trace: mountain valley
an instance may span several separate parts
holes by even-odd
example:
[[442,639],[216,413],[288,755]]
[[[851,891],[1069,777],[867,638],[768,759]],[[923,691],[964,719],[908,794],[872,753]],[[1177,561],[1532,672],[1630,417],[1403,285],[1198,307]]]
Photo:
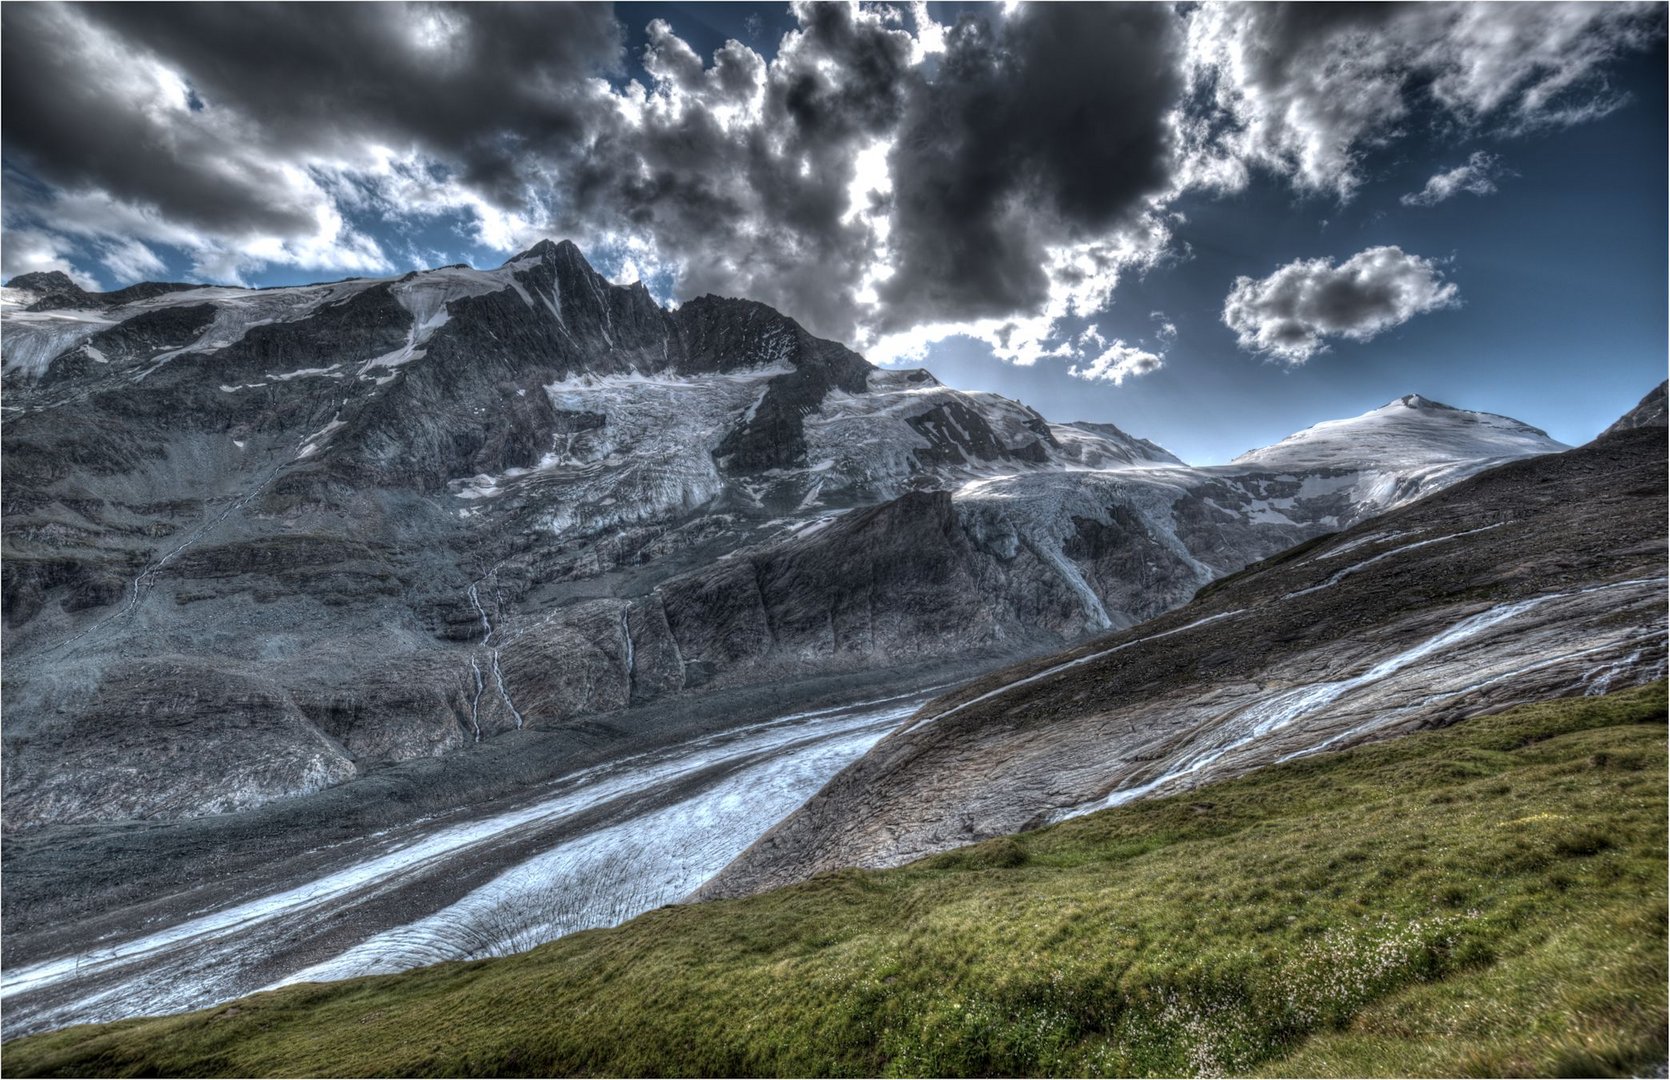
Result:
[[706,297],[665,312],[642,289],[610,285],[568,244],[545,243],[489,272],[453,267],[391,279],[269,290],[143,287],[108,295],[80,293],[68,280],[14,279],[6,303],[6,472],[7,828],[215,814],[322,790],[393,762],[448,754],[512,729],[567,726],[665,697],[893,666],[1025,655],[1142,621],[1182,603],[1207,582],[1325,531],[1335,531],[1510,457],[1563,449],[1533,427],[1408,397],[1354,420],[1324,424],[1227,466],[1197,470],[1109,425],[1053,425],[1015,401],[945,388],[924,371],[882,371],[759,304]]
[[960,845],[1159,795],[1174,794],[1210,780],[1410,731],[1445,726],[1518,703],[1607,691],[1665,677],[1667,536],[1665,428],[1644,426],[1615,431],[1580,449],[1506,464],[1357,527],[1294,548],[1201,590],[1192,603],[1124,634],[977,679],[929,703],[703,889],[707,896],[742,894],[847,866],[891,866]]
[[594,272],[573,244],[544,242],[491,271],[461,267],[266,291],[155,284],[99,295],[52,274],[15,277],[4,290],[5,1035],[215,1004],[262,988],[507,954],[691,897],[740,896],[848,866],[886,866],[1271,764],[1564,694],[1621,690],[1664,675],[1663,388],[1599,441],[1573,451],[1524,423],[1408,395],[1353,418],[1325,422],[1221,466],[1196,467],[1107,423],[1054,424],[1017,401],[944,387],[929,372],[879,369],[761,304],[706,296],[669,309]]

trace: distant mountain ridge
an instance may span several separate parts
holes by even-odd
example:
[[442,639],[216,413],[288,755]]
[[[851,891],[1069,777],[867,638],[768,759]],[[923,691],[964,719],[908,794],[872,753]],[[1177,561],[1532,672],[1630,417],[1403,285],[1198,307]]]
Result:
[[924,705],[917,715],[847,768],[704,887],[701,897],[744,895],[843,867],[893,866],[949,848],[1153,796],[1169,795],[1257,768],[1553,697],[1603,693],[1660,679],[1666,674],[1666,451],[1662,425],[1619,429],[1571,452],[1515,460],[1356,527],[1294,548],[1201,590],[1192,603],[1134,630],[974,681]]
[[83,289],[61,271],[46,271],[17,275],[8,281],[6,288],[33,295],[27,310],[42,311],[115,307],[172,292],[193,290],[201,287],[187,283],[142,282],[109,292],[91,292]]
[[1504,459],[1564,449],[1531,428],[1417,402],[1375,421],[1383,442],[1300,461],[1282,444],[1231,465],[1199,470],[1109,424],[1053,424],[1017,401],[945,387],[925,371],[884,371],[757,302],[703,296],[666,311],[640,286],[613,286],[568,242],[543,242],[490,271],[461,267],[277,289],[147,286],[110,294],[70,293],[56,275],[26,275],[1,292],[5,366],[6,827],[229,811],[345,782],[391,762],[450,753],[507,730],[575,724],[665,697],[898,665],[980,662],[1062,646],[1088,632],[1128,626],[1185,602],[1204,584],[1301,541],[1402,504]]
[[1416,466],[1549,451],[1550,446],[1559,447],[1544,431],[1511,418],[1489,413],[1463,410],[1410,393],[1358,417],[1322,422],[1270,445],[1238,456],[1231,465],[1257,464],[1269,468],[1318,468],[1371,462]]

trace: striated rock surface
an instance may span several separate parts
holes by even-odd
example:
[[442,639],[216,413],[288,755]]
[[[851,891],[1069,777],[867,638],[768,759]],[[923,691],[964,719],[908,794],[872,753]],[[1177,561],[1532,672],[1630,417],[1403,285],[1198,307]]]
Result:
[[666,311],[640,286],[617,288],[595,272],[572,244],[544,242],[491,271],[465,267],[269,290],[151,284],[95,295],[54,274],[19,277],[4,290],[4,827],[188,816],[245,808],[408,761],[468,749],[509,730],[570,726],[658,700],[908,664],[997,660],[1051,649],[1166,612],[1213,578],[1513,457],[1563,449],[1525,424],[1409,398],[1219,468],[1196,469],[1108,424],[1055,425],[1013,400],[943,387],[926,371],[883,371],[759,303],[705,296]]
[[1502,465],[1423,500],[1280,555],[1202,590],[1190,605],[1125,632],[975,681],[933,701],[762,838],[699,893],[703,897],[742,895],[845,866],[881,866],[1151,795],[1172,794],[1208,780],[1547,697],[1604,691],[1661,678],[1666,668],[1666,454],[1662,427],[1617,430],[1578,450]]
[[1604,434],[1610,434],[1618,431],[1644,427],[1665,427],[1670,420],[1667,416],[1666,397],[1670,381],[1661,383],[1646,395],[1636,406],[1608,428]]

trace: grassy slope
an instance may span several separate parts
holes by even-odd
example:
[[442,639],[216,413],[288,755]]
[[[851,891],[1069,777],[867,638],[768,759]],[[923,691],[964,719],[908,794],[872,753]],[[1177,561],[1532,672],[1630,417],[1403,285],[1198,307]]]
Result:
[[404,975],[291,988],[197,1014],[65,1030],[7,1045],[6,1074],[802,1074],[1076,1074],[1242,1072],[1313,1075],[1625,1072],[1664,1059],[1666,1026],[1665,684],[1605,697],[1550,702],[1341,754],[1302,760],[1169,799],[1132,805],[1017,838],[999,839],[889,872],[845,872],[746,900],[659,909],[618,928],[584,933],[507,960],[448,964]]

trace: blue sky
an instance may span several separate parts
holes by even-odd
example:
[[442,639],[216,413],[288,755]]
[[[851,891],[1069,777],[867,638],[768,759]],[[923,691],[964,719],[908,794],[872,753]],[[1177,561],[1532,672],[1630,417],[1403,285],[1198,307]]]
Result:
[[[630,268],[667,301],[711,291],[759,298],[879,359],[926,366],[951,385],[1015,396],[1053,419],[1111,421],[1196,463],[1216,463],[1323,419],[1359,413],[1407,392],[1518,417],[1571,444],[1590,439],[1666,375],[1666,69],[1662,6],[1323,8],[880,8],[627,4],[611,8],[407,9],[197,8],[165,22],[129,11],[8,5],[6,16],[5,273],[62,268],[90,286],[110,289],[143,278],[290,284],[457,262],[494,266],[543,235],[572,236],[606,274]],[[1489,190],[1411,206],[1405,197],[1477,154],[1489,155]],[[1045,259],[1047,252],[1101,257],[1100,292]],[[1254,321],[1225,325],[1225,301],[1241,277],[1258,300]],[[1341,264],[1394,249],[1374,280],[1347,280]],[[1283,280],[1342,300],[1334,307],[1293,308]],[[1313,334],[1298,351],[1270,352],[1248,334]],[[846,193],[886,162],[866,209]],[[1187,140],[1168,132],[1176,117],[1201,124]],[[1201,179],[1207,162],[1229,163],[1228,179]],[[275,96],[274,80],[318,92]]]
[[[1352,415],[1412,391],[1451,404],[1515,416],[1572,445],[1594,437],[1666,376],[1667,154],[1664,52],[1625,65],[1616,81],[1632,95],[1629,104],[1591,124],[1522,136],[1452,144],[1436,138],[1398,147],[1376,179],[1344,205],[1325,196],[1299,197],[1279,178],[1263,175],[1244,193],[1193,197],[1179,205],[1191,222],[1177,234],[1193,247],[1193,256],[1122,285],[1102,329],[1139,339],[1151,333],[1150,312],[1164,310],[1180,331],[1163,370],[1114,388],[1069,378],[1060,362],[1019,369],[992,358],[989,348],[965,340],[941,344],[927,363],[945,382],[1021,398],[1053,419],[1105,419],[1162,444],[1193,463],[1218,463],[1325,418]],[[1297,368],[1245,355],[1220,317],[1225,294],[1236,275],[1261,276],[1295,258],[1330,256],[1338,260],[1380,243],[1450,261],[1446,275],[1459,286],[1463,306],[1420,316],[1366,343],[1336,342],[1330,351]],[[1458,164],[1475,148],[1495,151],[1511,172],[1493,196],[1461,195],[1431,207],[1402,206],[1398,197],[1418,189],[1438,167]]]

